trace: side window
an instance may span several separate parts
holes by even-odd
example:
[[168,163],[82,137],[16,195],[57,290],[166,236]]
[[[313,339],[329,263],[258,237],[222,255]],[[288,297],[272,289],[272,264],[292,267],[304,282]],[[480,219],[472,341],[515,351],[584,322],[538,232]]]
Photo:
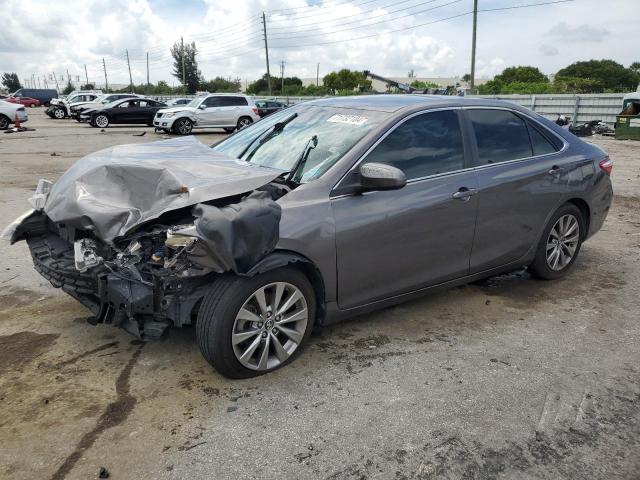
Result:
[[501,162],[533,156],[531,143],[526,125],[522,119],[513,113],[505,110],[481,109],[470,109],[467,113],[473,125],[478,148],[479,161],[481,165]]
[[139,102],[139,106],[142,107],[144,107],[153,106],[153,102],[151,101],[144,100],[140,100]]
[[408,120],[400,125],[387,136],[365,159],[366,163],[376,162],[391,165],[402,170],[409,179],[421,178],[426,176],[464,169],[464,155],[463,140],[456,112],[450,110],[442,111],[420,114]]
[[529,132],[533,149],[533,154],[537,156],[542,155],[554,153],[562,147],[557,148],[532,122],[527,121],[527,125]]
[[260,108],[264,108],[267,107],[268,102],[260,100],[255,102],[256,106]]
[[203,103],[207,108],[224,106],[222,102],[221,101],[222,97],[210,97],[206,99],[205,99]]

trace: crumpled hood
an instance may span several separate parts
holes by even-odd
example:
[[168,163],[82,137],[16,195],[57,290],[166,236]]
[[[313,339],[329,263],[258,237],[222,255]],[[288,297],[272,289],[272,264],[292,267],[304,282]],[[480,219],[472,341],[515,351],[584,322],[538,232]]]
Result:
[[116,146],[87,155],[78,161],[53,184],[44,206],[44,212],[54,223],[63,223],[81,229],[93,230],[97,237],[108,243],[132,229],[167,212],[200,203],[251,191],[268,183],[279,176],[282,171],[256,165],[224,156],[190,136],[182,138],[147,143]]

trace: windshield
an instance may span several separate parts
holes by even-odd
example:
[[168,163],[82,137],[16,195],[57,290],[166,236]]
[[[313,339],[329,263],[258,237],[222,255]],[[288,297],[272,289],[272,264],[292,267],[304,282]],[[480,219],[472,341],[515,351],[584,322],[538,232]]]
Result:
[[[243,130],[215,145],[213,149],[232,157],[250,161],[252,163],[279,169],[287,172],[294,168],[312,137],[317,136],[317,144],[309,153],[299,180],[304,183],[319,177],[333,165],[375,126],[385,119],[389,114],[383,112],[311,105],[304,104],[278,112]],[[274,133],[267,139],[269,131],[273,130],[274,125],[280,122],[286,123],[282,130]],[[266,140],[260,145],[259,137]],[[296,112],[296,117],[290,118]]]
[[185,106],[190,107],[196,108],[203,99],[203,97],[197,97],[193,99]]

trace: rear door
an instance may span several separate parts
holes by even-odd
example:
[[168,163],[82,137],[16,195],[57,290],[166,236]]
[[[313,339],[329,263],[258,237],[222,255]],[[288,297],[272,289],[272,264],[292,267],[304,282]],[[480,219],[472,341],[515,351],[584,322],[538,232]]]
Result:
[[507,109],[483,108],[464,109],[472,132],[477,170],[479,194],[478,215],[475,240],[471,257],[471,274],[513,263],[524,257],[535,244],[547,218],[568,191],[571,179],[581,178],[580,170],[566,163],[563,154],[557,153],[564,147],[564,142],[544,127],[526,116]]
[[466,147],[457,110],[442,110],[420,113],[402,121],[365,156],[364,162],[378,162],[392,165],[404,171],[409,181],[405,187],[392,191],[375,191],[357,195],[338,196],[332,199],[336,236],[338,282],[338,300],[340,308],[347,309],[467,275],[476,219],[477,198],[474,194],[477,187],[475,174]]

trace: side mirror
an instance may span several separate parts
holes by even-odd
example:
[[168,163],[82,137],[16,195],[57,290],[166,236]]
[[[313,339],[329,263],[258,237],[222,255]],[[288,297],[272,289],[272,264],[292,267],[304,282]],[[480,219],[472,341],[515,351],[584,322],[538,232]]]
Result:
[[360,166],[360,185],[363,191],[382,190],[390,190],[399,189],[405,186],[407,182],[406,176],[402,170],[392,166],[380,163],[366,163]]
[[206,105],[202,104],[201,103],[198,107],[198,109],[203,110],[206,108]]

